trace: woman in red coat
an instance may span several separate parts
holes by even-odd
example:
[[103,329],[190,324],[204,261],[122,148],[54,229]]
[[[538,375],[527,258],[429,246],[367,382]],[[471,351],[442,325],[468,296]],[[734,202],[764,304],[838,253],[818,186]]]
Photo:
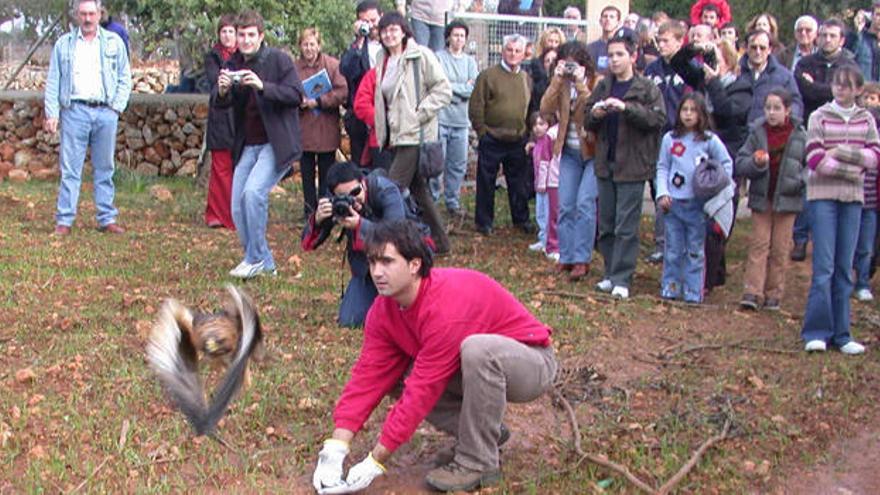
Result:
[[[210,105],[209,110],[207,128],[206,146],[211,152],[211,172],[209,181],[205,214],[205,223],[212,228],[224,227],[235,231],[234,223],[231,214],[231,194],[233,171],[233,164],[231,152],[234,138],[234,120],[231,109],[220,109]],[[206,55],[204,65],[207,78],[213,90],[216,85],[219,73],[236,51],[237,47],[236,39],[235,16],[227,14],[221,17],[218,23],[218,41]]]
[[[325,196],[327,192],[325,181],[326,172],[335,161],[335,152],[341,143],[339,107],[346,101],[348,93],[346,80],[340,72],[338,60],[321,52],[321,36],[316,28],[305,28],[299,38],[300,57],[295,61],[296,69],[306,88],[306,95],[299,112],[303,153],[300,163],[304,200],[304,219],[316,209],[318,196]],[[325,70],[331,85],[328,91],[315,98],[309,96],[309,85],[307,79]],[[315,186],[315,174],[316,164],[318,172],[318,191]]]

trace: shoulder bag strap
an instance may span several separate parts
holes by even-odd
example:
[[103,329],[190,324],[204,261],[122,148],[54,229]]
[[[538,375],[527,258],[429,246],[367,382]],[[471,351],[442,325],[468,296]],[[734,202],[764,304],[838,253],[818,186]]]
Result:
[[[420,60],[417,59],[414,63],[414,77],[416,97],[416,111],[421,101],[420,92],[420,74],[421,70],[420,64]],[[419,144],[422,144],[424,140],[424,127],[421,125],[419,125]]]

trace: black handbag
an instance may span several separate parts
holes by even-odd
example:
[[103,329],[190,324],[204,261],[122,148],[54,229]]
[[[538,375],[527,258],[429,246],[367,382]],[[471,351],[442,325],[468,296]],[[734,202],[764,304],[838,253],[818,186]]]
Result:
[[[445,166],[445,155],[442,143],[440,140],[425,142],[424,137],[424,128],[420,123],[419,137],[418,170],[419,174],[426,179],[431,179],[439,176],[443,173]],[[420,91],[420,65],[417,60],[414,74],[417,106],[421,102]]]

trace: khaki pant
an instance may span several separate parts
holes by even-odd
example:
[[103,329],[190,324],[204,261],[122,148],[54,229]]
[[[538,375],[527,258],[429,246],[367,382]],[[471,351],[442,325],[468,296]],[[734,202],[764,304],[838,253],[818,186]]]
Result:
[[447,253],[450,249],[450,241],[446,232],[444,223],[436,207],[427,182],[418,171],[419,146],[396,146],[394,150],[394,157],[390,167],[389,176],[402,190],[407,188],[419,207],[422,211],[422,220],[431,228],[431,235],[438,253]]
[[461,345],[461,369],[452,379],[427,419],[435,427],[456,437],[455,462],[472,470],[483,471],[499,468],[498,438],[507,402],[523,403],[533,401],[550,389],[557,370],[557,363],[552,345],[545,348],[529,346],[507,337],[489,334],[478,334],[466,338]]
[[792,244],[791,234],[796,215],[795,213],[757,212],[752,210],[752,231],[745,274],[744,285],[745,293],[768,299],[775,299],[781,301],[784,290],[785,276]]

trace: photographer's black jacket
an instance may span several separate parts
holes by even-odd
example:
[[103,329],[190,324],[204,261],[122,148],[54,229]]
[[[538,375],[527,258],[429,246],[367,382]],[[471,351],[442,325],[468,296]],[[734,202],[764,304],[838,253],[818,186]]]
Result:
[[[355,230],[344,229],[347,239],[346,252],[353,277],[368,277],[369,269],[364,250],[364,239],[377,222],[417,217],[415,212],[412,212],[396,184],[378,172],[373,172],[366,177],[366,202],[360,214],[361,219],[359,224]],[[313,212],[303,232],[301,247],[306,251],[317,249],[331,234],[335,221],[329,217],[319,224],[315,224],[315,216]]]
[[[249,69],[259,76],[263,83],[263,91],[256,91],[256,99],[262,121],[274,153],[277,169],[289,166],[301,156],[302,151],[299,121],[299,107],[303,100],[304,91],[293,62],[289,55],[277,49],[263,45],[252,59],[246,60],[239,51],[231,58],[228,65],[234,70]],[[243,86],[232,88],[223,98],[219,97],[216,85],[211,96],[212,105],[221,108],[233,107],[235,118],[235,137],[232,149],[233,160],[237,163],[245,144],[245,135],[243,124],[245,117],[245,110],[253,88]]]

